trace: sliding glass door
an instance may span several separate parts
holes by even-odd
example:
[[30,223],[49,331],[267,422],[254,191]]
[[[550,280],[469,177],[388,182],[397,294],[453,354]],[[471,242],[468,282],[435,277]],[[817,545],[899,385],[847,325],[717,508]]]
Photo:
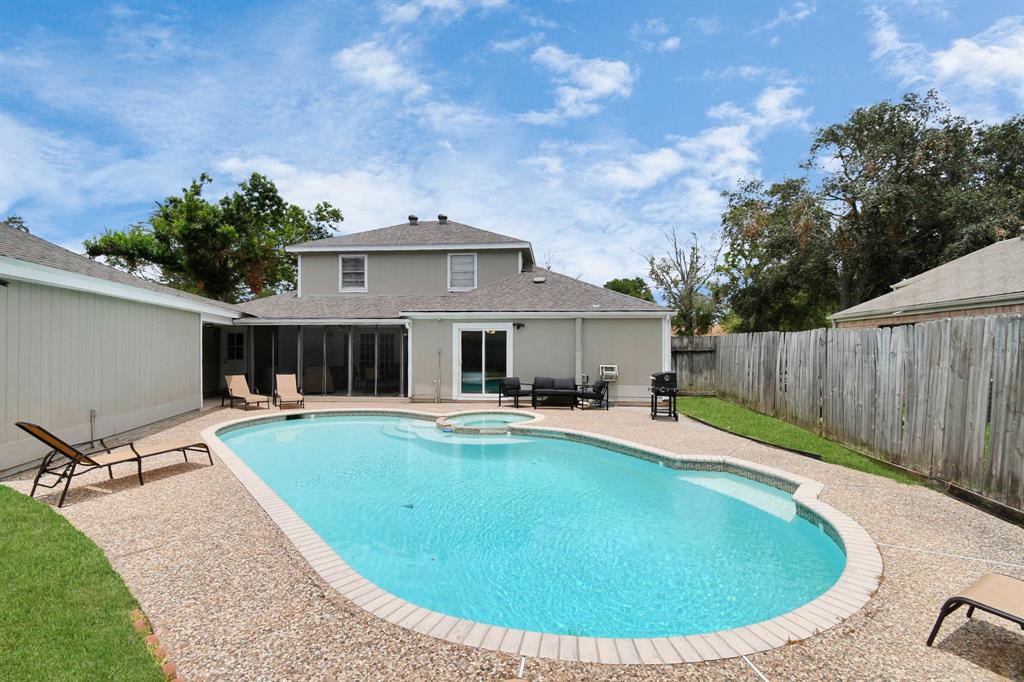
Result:
[[501,380],[512,373],[512,324],[502,324],[466,323],[453,325],[453,396],[458,399],[488,398],[497,396]]

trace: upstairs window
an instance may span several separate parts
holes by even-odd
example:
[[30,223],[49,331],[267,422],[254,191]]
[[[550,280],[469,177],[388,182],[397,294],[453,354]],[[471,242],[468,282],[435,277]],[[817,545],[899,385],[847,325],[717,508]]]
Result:
[[340,280],[339,291],[344,292],[367,292],[367,259],[366,255],[342,255],[339,259]]
[[453,291],[465,291],[475,289],[477,285],[476,258],[476,253],[460,254],[454,253],[448,255],[448,290]]

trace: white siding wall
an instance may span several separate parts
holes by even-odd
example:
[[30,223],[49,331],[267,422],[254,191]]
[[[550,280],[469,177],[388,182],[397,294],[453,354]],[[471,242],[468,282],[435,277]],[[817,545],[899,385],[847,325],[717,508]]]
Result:
[[97,409],[96,434],[99,438],[199,408],[200,324],[199,314],[74,291],[14,281],[0,289],[0,472],[45,455],[46,449],[13,425],[18,420],[34,421],[73,443],[89,439],[89,410]]

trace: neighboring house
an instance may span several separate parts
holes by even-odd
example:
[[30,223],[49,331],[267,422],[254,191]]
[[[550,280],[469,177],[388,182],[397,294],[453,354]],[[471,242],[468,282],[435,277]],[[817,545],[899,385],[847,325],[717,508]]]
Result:
[[45,448],[13,425],[17,420],[37,421],[72,443],[116,433],[196,409],[201,406],[200,369],[202,362],[201,330],[204,323],[229,324],[243,314],[234,307],[143,280],[74,253],[22,231],[0,225],[0,472],[13,470],[43,455]]
[[440,218],[436,221],[409,223],[288,247],[299,259],[297,290],[233,306],[179,291],[124,273],[8,226],[0,228],[0,473],[43,455],[13,424],[22,419],[40,422],[72,442],[115,433],[199,408],[203,395],[220,395],[224,373],[246,373],[254,390],[271,393],[274,373],[295,373],[306,395],[398,396],[421,400],[465,400],[494,398],[502,377],[568,376],[597,378],[599,365],[618,365],[619,376],[610,393],[616,401],[646,399],[650,373],[670,368],[670,310],[535,266],[531,243]]
[[949,317],[982,316],[1000,314],[1024,314],[1024,233],[1019,237],[1000,241],[893,285],[891,292],[831,315],[833,325],[840,328],[875,327],[909,324]]
[[646,399],[650,374],[670,367],[670,310],[535,266],[530,242],[449,221],[444,216],[423,223],[411,215],[408,223],[288,247],[299,259],[297,291],[239,304],[238,308],[251,316],[236,321],[231,333],[242,327],[251,327],[251,369],[256,387],[269,391],[273,372],[296,372],[306,394],[408,396],[415,400],[463,400],[495,397],[500,379],[510,374],[530,381],[536,376],[597,376],[600,364],[618,365],[619,376],[611,391],[614,400]]

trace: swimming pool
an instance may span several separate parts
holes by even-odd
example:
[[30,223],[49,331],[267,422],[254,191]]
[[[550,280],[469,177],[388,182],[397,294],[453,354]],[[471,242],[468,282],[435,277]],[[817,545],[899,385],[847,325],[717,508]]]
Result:
[[833,539],[799,515],[789,493],[729,473],[672,469],[587,443],[528,436],[481,436],[443,433],[431,422],[402,417],[318,415],[316,419],[289,419],[244,426],[220,433],[221,440],[355,570],[384,590],[421,607],[471,621],[536,632],[594,637],[647,638],[707,633],[764,621],[797,608],[826,592],[842,574],[847,557]]
[[442,420],[451,425],[484,429],[501,428],[509,424],[529,421],[535,419],[532,415],[503,412],[477,412],[452,415]]

